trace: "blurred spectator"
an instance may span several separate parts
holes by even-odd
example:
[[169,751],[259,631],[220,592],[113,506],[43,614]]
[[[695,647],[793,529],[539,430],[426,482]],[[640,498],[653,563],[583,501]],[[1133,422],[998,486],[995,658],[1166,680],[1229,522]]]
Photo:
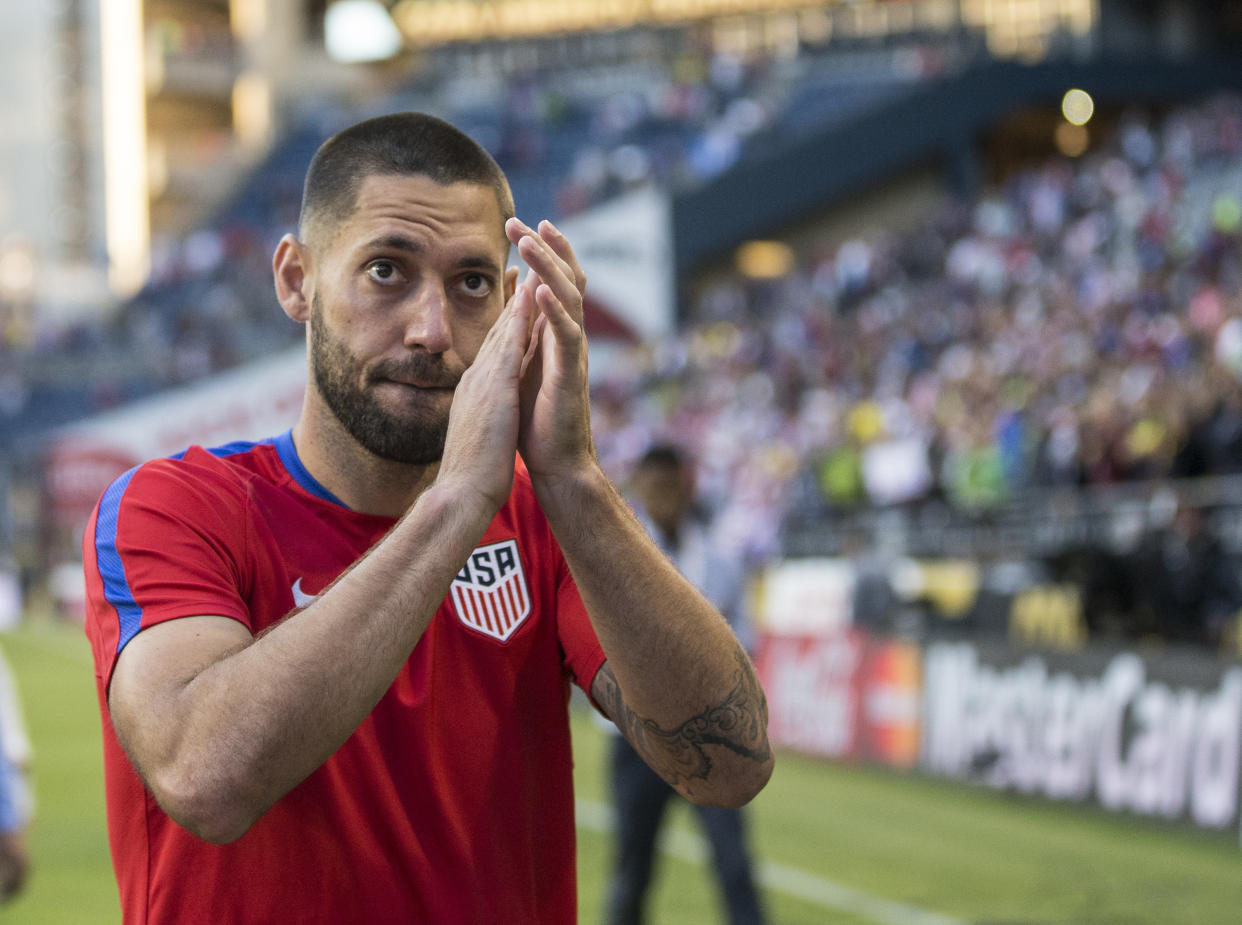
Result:
[[31,811],[31,802],[25,776],[28,769],[31,751],[12,674],[0,650],[0,905],[10,900],[23,890],[29,868],[26,838]]
[[[718,553],[705,525],[695,516],[693,472],[678,450],[665,444],[648,448],[636,466],[633,479],[635,511],[653,538],[679,569],[729,620],[745,645],[749,632],[745,619],[745,574],[736,561]],[[656,841],[664,813],[675,792],[646,764],[620,734],[609,736],[611,751],[611,777],[616,813],[616,854],[604,920],[611,925],[638,925],[645,921],[645,902],[655,858]],[[746,838],[745,819],[741,810],[698,806],[693,807],[710,843],[726,920],[733,925],[758,925],[764,920]]]
[[[836,250],[814,245],[783,279],[754,283],[739,277],[719,279],[690,310],[690,322],[664,354],[680,357],[678,368],[607,384],[616,432],[628,434],[636,424],[656,436],[688,433],[702,450],[715,434],[747,435],[706,455],[720,471],[718,501],[734,506],[740,483],[771,505],[758,516],[779,520],[795,500],[806,515],[809,485],[824,508],[903,503],[940,495],[966,510],[987,510],[1033,488],[1242,472],[1242,212],[1236,191],[1242,187],[1242,100],[1226,96],[1197,107],[1176,108],[1158,125],[1131,115],[1113,145],[1074,162],[1059,158],[1014,178],[972,205],[953,204],[912,230],[844,241]],[[764,465],[753,451],[756,446],[793,464]],[[659,392],[657,414],[641,397]],[[649,370],[649,353],[635,364]]]
[[[738,161],[782,112],[794,112],[802,128],[821,125],[841,112],[809,113],[798,104],[797,89],[809,81],[837,88],[865,73],[871,101],[929,76],[908,66],[909,56],[891,48],[805,48],[793,57],[771,51],[709,53],[690,29],[668,60],[657,56],[576,69],[571,77],[554,65],[482,80],[469,69],[426,68],[376,109],[417,109],[440,113],[472,130],[508,172],[522,213],[550,218],[579,211],[623,191],[652,182],[668,187],[710,179]],[[169,386],[186,383],[302,340],[302,331],[273,309],[270,256],[278,238],[296,225],[304,167],[321,138],[354,120],[357,113],[318,98],[305,104],[288,135],[253,176],[247,177],[205,223],[180,239],[155,233],[148,286],[110,319],[94,318],[67,324],[32,315],[28,291],[0,286],[0,423],[48,424],[47,404],[31,399],[33,393],[58,393],[57,417],[84,415]],[[0,241],[0,264],[27,259],[18,244]],[[33,269],[1,273],[5,280],[33,277]],[[934,44],[936,38],[924,35],[911,41]]]
[[1179,501],[1170,491],[1158,493],[1157,501],[1165,507],[1164,524],[1146,535],[1135,555],[1133,573],[1137,583],[1134,619],[1141,630],[1166,640],[1218,647],[1242,605],[1242,584],[1238,577],[1238,563],[1228,556],[1219,540],[1207,527],[1200,511]]

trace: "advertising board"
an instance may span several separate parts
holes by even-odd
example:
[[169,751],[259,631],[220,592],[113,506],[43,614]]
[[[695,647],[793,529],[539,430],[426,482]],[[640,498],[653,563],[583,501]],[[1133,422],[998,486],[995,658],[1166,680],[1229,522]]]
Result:
[[1038,652],[999,641],[932,640],[924,643],[880,638],[853,627],[826,634],[762,633],[756,663],[768,697],[773,744],[830,759],[867,762],[1055,800],[1096,804],[1108,810],[1187,823],[1207,830],[1229,829],[1239,824],[1239,775],[1242,751],[1242,668],[1200,652],[1150,653],[1120,648],[1087,648],[1077,653]]
[[925,648],[921,768],[933,773],[998,788],[1068,800],[1096,802],[1108,809],[1189,822],[1205,828],[1220,829],[1238,824],[1239,748],[1242,741],[1242,667],[1218,664],[1205,654],[1193,659],[1144,658],[1134,651],[1086,652],[1079,655],[1027,654],[1001,646],[985,646],[972,642],[936,642]]

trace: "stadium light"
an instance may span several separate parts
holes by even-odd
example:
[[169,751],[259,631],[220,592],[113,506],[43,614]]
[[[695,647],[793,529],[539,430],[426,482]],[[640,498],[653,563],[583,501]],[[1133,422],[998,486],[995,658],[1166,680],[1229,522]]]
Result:
[[785,276],[792,270],[795,261],[792,249],[785,243],[777,241],[752,240],[739,247],[735,254],[735,263],[739,272],[750,279],[775,279]]
[[232,105],[235,134],[240,144],[249,151],[263,151],[271,140],[272,124],[271,114],[273,105],[270,84],[266,76],[252,69],[239,75],[233,86]]
[[234,37],[243,42],[258,40],[268,28],[268,4],[263,0],[229,0],[229,21]]
[[33,247],[28,240],[14,233],[0,241],[0,299],[13,303],[23,303],[31,299],[35,290],[37,267]]
[[1067,91],[1062,100],[1062,113],[1067,122],[1076,126],[1084,126],[1092,118],[1094,111],[1094,102],[1090,94],[1083,90],[1075,88]]
[[150,238],[149,194],[147,168],[146,86],[143,67],[145,59],[142,3],[138,0],[116,0],[100,5],[102,119],[105,201],[105,234],[111,287],[116,295],[125,297],[139,291],[149,272]]
[[339,0],[327,8],[324,22],[326,50],[333,59],[346,63],[378,62],[394,57],[403,48],[403,38],[385,6],[377,0]]

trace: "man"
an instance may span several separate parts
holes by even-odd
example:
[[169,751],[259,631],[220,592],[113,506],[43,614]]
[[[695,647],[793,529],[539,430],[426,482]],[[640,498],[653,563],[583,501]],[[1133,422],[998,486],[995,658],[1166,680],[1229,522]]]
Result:
[[[678,791],[703,804],[743,805],[772,772],[763,695],[748,661],[722,617],[668,564],[603,476],[591,442],[582,310],[583,274],[566,239],[548,222],[533,230],[515,218],[508,184],[493,160],[461,132],[433,117],[408,112],[365,121],[327,140],[308,168],[298,235],[283,237],[273,258],[277,297],[288,316],[307,325],[309,375],[302,412],[291,431],[263,443],[199,449],[130,470],[105,492],[85,536],[88,612],[104,726],[110,839],[126,922],[557,923],[575,919],[573,803],[567,704],[568,680],[576,681]],[[531,270],[524,281],[505,266],[511,244]]]
[[[636,512],[651,535],[674,564],[722,612],[744,641],[747,628],[744,622],[744,573],[736,561],[720,554],[693,513],[693,476],[688,464],[676,447],[656,444],[644,454],[634,469],[633,488]],[[665,808],[674,792],[620,735],[612,737],[611,765],[617,832],[615,867],[608,896],[607,921],[612,925],[638,925],[645,920],[645,901],[653,867],[655,843]],[[699,805],[697,813],[710,842],[718,882],[730,925],[758,925],[764,920],[746,843],[743,817],[738,809]]]
[[23,891],[30,864],[26,841],[31,813],[31,798],[25,775],[30,759],[31,747],[14,678],[0,649],[0,906],[16,897]]

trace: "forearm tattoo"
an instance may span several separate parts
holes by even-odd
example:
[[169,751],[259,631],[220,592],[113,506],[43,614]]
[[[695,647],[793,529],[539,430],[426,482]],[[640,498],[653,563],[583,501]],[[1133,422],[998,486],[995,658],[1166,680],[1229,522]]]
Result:
[[733,687],[724,700],[670,729],[634,713],[624,701],[620,687],[610,665],[604,663],[592,688],[596,698],[638,752],[658,774],[673,786],[689,791],[695,780],[708,780],[714,764],[705,746],[716,744],[761,765],[770,759],[771,751],[766,736],[767,702],[762,690],[743,653],[739,652]]

